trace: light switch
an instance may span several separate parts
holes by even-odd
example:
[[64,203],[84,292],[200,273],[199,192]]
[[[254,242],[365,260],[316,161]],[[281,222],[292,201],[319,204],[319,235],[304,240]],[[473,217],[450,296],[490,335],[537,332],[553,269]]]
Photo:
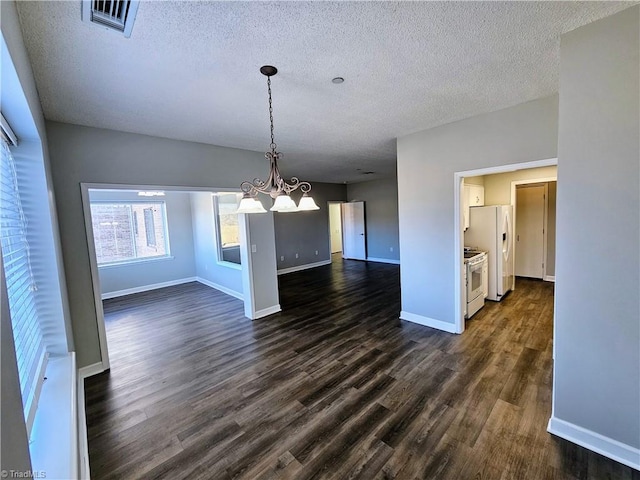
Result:
[[252,253],[256,253],[257,251],[256,245],[254,243],[253,245],[252,243],[251,248]]

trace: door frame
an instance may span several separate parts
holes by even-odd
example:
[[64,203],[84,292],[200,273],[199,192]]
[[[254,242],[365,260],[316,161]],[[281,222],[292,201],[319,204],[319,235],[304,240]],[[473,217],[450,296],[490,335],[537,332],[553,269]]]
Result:
[[[332,257],[333,253],[331,251],[331,221],[330,204],[340,205],[347,202],[345,201],[327,201],[328,229],[328,233],[329,235],[328,240],[329,258],[330,264],[332,261]],[[343,223],[342,208],[340,208],[341,237],[342,237],[343,247],[344,249],[343,227]]]
[[464,275],[463,271],[464,265],[462,261],[463,257],[464,237],[462,210],[462,186],[465,177],[481,176],[549,166],[558,166],[558,158],[550,158],[548,159],[504,165],[456,172],[454,172],[454,243],[454,301],[455,305],[454,316],[455,323],[453,333],[462,334],[465,329],[464,308],[462,304],[463,300],[462,292]]
[[[510,201],[513,208],[513,214],[514,236],[517,226],[517,199],[516,194],[517,186],[533,184],[544,183],[545,193],[544,207],[543,232],[543,276],[542,278],[544,281],[547,277],[546,273],[547,269],[547,246],[548,224],[548,210],[549,204],[548,183],[553,181],[557,182],[557,174],[556,176],[537,178],[539,179],[531,179],[515,181],[511,181],[511,188]],[[515,263],[517,247],[516,246],[516,242],[514,242],[514,279],[512,289],[515,289]]]

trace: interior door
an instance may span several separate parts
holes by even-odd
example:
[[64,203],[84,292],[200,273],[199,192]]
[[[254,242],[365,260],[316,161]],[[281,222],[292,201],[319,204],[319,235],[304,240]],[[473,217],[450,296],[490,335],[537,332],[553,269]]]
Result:
[[342,210],[343,232],[343,258],[350,259],[366,260],[366,242],[365,213],[364,202],[349,202],[341,204]]
[[543,278],[544,266],[544,222],[545,200],[545,185],[530,186],[526,185],[516,188],[516,238],[515,275],[533,278]]

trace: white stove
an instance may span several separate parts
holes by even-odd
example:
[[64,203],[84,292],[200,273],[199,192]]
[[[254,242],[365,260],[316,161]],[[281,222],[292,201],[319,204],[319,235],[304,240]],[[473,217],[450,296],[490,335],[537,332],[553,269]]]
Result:
[[488,264],[486,252],[478,251],[465,248],[464,255],[465,270],[466,274],[466,313],[465,318],[469,319],[484,306],[485,295],[487,283]]

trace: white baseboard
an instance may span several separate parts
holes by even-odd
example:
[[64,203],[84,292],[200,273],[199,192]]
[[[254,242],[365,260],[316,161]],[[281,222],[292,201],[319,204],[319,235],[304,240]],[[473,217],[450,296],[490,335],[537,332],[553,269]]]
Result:
[[400,319],[408,321],[433,328],[451,333],[461,333],[456,331],[456,325],[452,323],[444,322],[443,321],[419,315],[404,311],[401,311],[400,315]]
[[277,270],[277,275],[281,275],[295,272],[313,268],[317,267],[331,264],[331,259],[313,263],[296,266]]
[[390,259],[371,257],[367,257],[367,261],[392,264],[400,265],[400,260]]
[[173,286],[186,283],[198,281],[196,277],[189,277],[180,279],[137,287],[116,291],[103,293],[101,296],[102,300],[109,299],[132,294]]
[[244,297],[242,293],[233,290],[205,279],[200,277],[196,277],[196,281],[210,287],[220,291],[226,294],[234,297],[240,300],[244,300]]
[[277,313],[281,311],[281,306],[278,304],[273,306],[254,312],[253,320],[261,318]]
[[545,281],[551,282],[555,282],[555,276],[545,275],[543,279]]
[[640,471],[640,449],[635,448],[587,429],[552,416],[549,421],[547,431],[557,436],[614,460],[618,462]]
[[82,379],[87,378],[105,371],[104,365],[100,362],[98,362],[78,369],[78,377]]

